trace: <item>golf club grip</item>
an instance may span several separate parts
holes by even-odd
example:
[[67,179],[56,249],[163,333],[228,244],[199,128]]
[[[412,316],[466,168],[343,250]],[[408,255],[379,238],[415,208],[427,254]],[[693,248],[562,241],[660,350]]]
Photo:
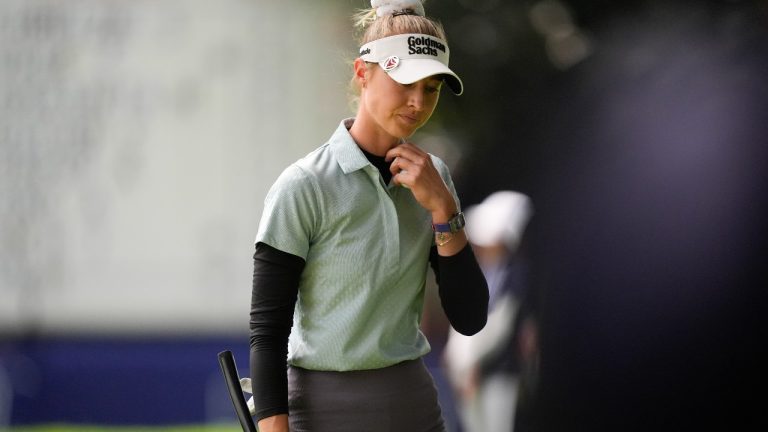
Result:
[[238,418],[244,432],[258,432],[250,413],[239,382],[240,379],[234,357],[231,351],[227,350],[218,353],[218,360],[227,386],[228,392],[236,412]]

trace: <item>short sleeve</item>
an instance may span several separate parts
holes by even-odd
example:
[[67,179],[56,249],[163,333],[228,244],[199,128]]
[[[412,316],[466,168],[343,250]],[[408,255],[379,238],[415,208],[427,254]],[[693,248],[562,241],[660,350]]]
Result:
[[295,165],[290,165],[278,178],[269,191],[265,199],[264,208],[255,241],[255,243],[263,242],[281,251],[306,259],[310,243],[318,220],[319,205],[318,196],[313,179],[308,173]]

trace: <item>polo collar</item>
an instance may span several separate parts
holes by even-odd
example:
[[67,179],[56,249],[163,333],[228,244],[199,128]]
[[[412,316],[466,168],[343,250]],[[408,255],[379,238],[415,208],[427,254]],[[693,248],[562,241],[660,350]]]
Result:
[[329,144],[332,152],[344,173],[347,174],[358,170],[370,164],[370,163],[350,134],[349,129],[354,122],[354,118],[347,118],[342,121],[330,139]]

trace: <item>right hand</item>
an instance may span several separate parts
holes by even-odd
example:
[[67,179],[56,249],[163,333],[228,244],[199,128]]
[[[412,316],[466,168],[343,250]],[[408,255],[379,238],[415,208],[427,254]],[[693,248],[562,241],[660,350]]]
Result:
[[289,432],[288,419],[288,414],[279,414],[277,415],[268,417],[261,419],[258,423],[258,428],[259,432]]

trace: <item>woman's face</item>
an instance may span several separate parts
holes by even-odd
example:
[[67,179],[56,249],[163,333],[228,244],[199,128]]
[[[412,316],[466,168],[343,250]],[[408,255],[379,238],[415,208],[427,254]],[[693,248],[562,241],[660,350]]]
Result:
[[436,76],[428,77],[411,84],[400,84],[389,77],[379,66],[367,68],[365,85],[361,91],[361,107],[379,128],[395,138],[404,138],[409,136],[426,123],[431,116],[438,102],[442,80]]

